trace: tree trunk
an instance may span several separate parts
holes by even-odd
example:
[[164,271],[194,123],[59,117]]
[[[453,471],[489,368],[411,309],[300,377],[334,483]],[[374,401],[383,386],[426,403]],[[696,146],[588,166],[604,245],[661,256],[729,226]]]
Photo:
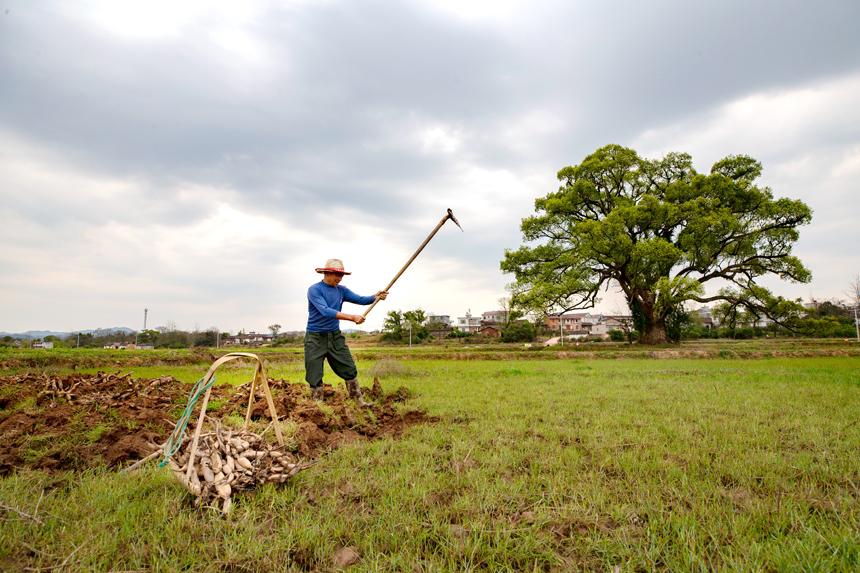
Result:
[[644,324],[643,332],[640,333],[640,343],[648,345],[664,344],[668,343],[665,316],[655,316],[655,311],[653,301],[653,296],[649,297],[642,297],[646,299],[641,303],[640,307]]
[[665,322],[666,321],[661,320],[657,321],[649,321],[646,323],[645,332],[642,333],[640,340],[642,344],[654,345],[659,344],[666,344],[668,340]]

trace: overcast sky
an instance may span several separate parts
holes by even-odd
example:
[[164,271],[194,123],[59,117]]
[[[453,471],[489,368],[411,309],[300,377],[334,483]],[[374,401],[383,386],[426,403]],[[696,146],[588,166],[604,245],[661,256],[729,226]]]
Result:
[[[728,154],[750,154],[764,163],[763,181],[778,195],[805,200],[814,211],[812,225],[803,228],[795,251],[814,273],[811,285],[767,282],[779,295],[844,299],[851,278],[860,273],[860,1],[840,1],[526,1],[153,1],[148,2],[0,0],[0,331],[142,326],[144,308],[149,308],[149,327],[173,323],[181,329],[264,330],[272,322],[294,331],[306,326],[306,288],[319,278],[313,269],[338,256],[354,274],[342,283],[363,295],[384,287],[450,206],[466,231],[447,224],[371,315],[366,327],[377,328],[388,310],[417,308],[454,317],[494,309],[511,279],[498,270],[505,249],[520,245],[519,222],[533,212],[533,200],[557,189],[556,172],[607,143],[620,143],[654,159],[669,151],[688,151],[701,172]],[[621,311],[619,299],[609,293],[599,310]]]

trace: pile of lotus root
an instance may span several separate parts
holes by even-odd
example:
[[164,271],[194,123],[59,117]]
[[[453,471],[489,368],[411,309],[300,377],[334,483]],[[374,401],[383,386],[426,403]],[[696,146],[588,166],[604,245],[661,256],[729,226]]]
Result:
[[[197,498],[196,503],[199,507],[210,506],[219,507],[224,514],[229,512],[232,504],[231,496],[238,491],[247,490],[268,482],[282,483],[300,471],[309,467],[309,463],[302,463],[291,453],[284,451],[283,447],[267,444],[262,436],[246,430],[230,431],[216,422],[214,431],[201,434],[192,460],[188,460],[193,440],[187,440],[176,454],[169,459],[170,468],[179,481]],[[193,468],[188,471],[189,462]]]

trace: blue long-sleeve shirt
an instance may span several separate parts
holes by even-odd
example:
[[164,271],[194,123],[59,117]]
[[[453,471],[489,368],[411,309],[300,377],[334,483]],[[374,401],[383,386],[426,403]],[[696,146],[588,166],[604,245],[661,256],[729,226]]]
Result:
[[362,305],[372,304],[375,300],[375,295],[367,296],[360,296],[343,286],[331,286],[322,281],[312,285],[308,290],[308,317],[307,332],[333,332],[339,330],[339,322],[336,316],[341,310],[344,301]]

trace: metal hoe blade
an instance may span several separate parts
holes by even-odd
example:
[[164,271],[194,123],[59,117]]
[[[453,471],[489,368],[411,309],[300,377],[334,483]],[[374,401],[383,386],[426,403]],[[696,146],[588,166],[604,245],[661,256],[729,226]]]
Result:
[[464,230],[454,215],[452,210],[449,208],[447,209],[448,217],[451,220],[460,228],[461,232]]

